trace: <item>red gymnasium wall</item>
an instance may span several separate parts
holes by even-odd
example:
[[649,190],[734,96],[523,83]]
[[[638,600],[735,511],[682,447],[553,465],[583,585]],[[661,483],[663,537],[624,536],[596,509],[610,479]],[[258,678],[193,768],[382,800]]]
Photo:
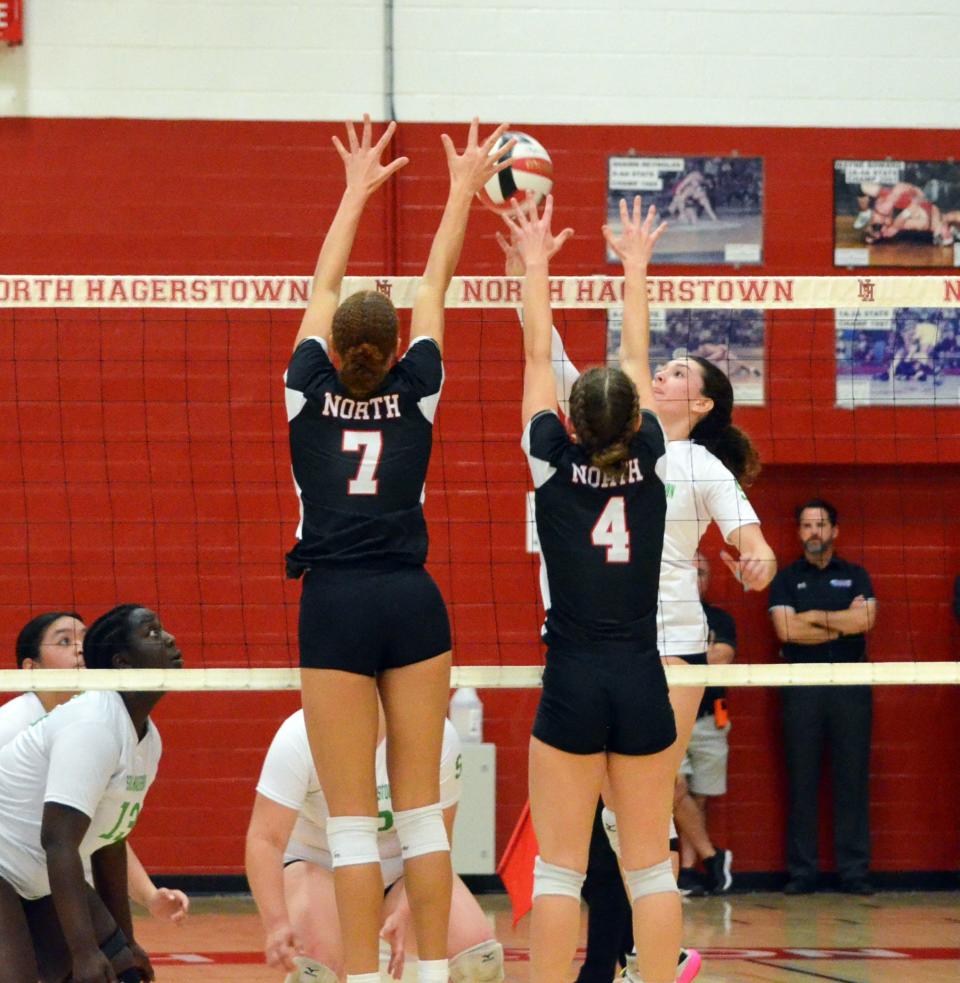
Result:
[[[12,665],[14,633],[30,614],[51,607],[76,606],[90,619],[115,602],[134,599],[159,608],[192,665],[289,665],[294,658],[297,587],[282,581],[282,558],[296,524],[279,383],[296,320],[257,313],[183,315],[175,312],[9,312],[0,307],[3,385],[0,391],[0,634]],[[342,178],[327,124],[0,119],[0,274],[308,274],[339,194]],[[956,493],[960,476],[960,409],[833,409],[833,330],[830,314],[776,315],[768,331],[768,403],[738,416],[757,441],[768,465],[751,495],[782,563],[797,556],[791,509],[814,492],[833,498],[841,512],[840,551],[870,570],[881,605],[869,649],[874,660],[954,660],[960,637],[948,609],[952,578],[959,568]],[[476,318],[451,315],[446,387],[428,493],[433,569],[452,608],[458,661],[527,664],[539,660],[535,562],[523,552],[525,469],[519,449],[520,354],[515,321],[501,314],[478,329]],[[579,233],[556,264],[556,274],[607,273],[598,229],[604,219],[607,156],[626,152],[760,155],[765,158],[765,274],[833,274],[832,259],[832,161],[836,158],[936,158],[945,152],[939,132],[529,126],[555,156],[559,220]],[[236,873],[259,764],[276,724],[297,705],[296,694],[168,695],[156,711],[166,749],[161,774],[134,839],[146,864],[159,872]],[[960,862],[960,805],[950,780],[960,769],[960,692],[953,687],[878,689],[873,766],[874,867],[878,870],[949,870]],[[733,727],[729,793],[712,815],[717,840],[733,848],[741,871],[783,868],[784,787],[776,691],[745,689],[730,694]],[[438,126],[405,124],[396,149],[413,160],[394,185],[373,200],[358,238],[351,273],[419,273],[446,189]],[[502,850],[525,796],[526,741],[537,693],[485,691],[486,737],[498,745],[498,850]],[[713,597],[737,616],[741,661],[777,660],[763,596],[738,595],[721,568]],[[459,269],[479,275],[501,272],[493,217],[476,209]],[[602,357],[604,331],[594,316],[569,325],[568,347],[580,363]]]

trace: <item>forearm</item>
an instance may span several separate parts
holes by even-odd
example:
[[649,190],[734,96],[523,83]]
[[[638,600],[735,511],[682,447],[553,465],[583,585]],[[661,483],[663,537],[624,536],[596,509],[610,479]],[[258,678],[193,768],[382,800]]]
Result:
[[458,263],[462,249],[472,201],[472,195],[467,188],[455,184],[450,190],[438,228],[433,240],[421,283],[423,287],[438,291],[441,295],[445,293]]
[[52,844],[45,847],[51,893],[64,938],[73,957],[95,949],[99,946],[90,914],[82,862],[76,847],[63,844]]
[[827,611],[817,612],[815,624],[820,627],[846,635],[865,634],[870,628],[870,616],[866,607],[836,611]]
[[157,889],[152,880],[128,842],[126,846],[127,868],[127,890],[129,898],[148,909]]
[[311,299],[318,294],[333,293],[339,296],[340,285],[344,275],[359,224],[367,198],[360,190],[348,187],[344,192],[337,211],[325,237],[314,272]]
[[550,308],[548,263],[528,264],[523,287],[523,331],[525,358],[528,363],[543,362],[551,362],[552,339],[551,335],[552,321]]
[[779,634],[780,642],[795,644],[817,644],[834,640],[840,636],[838,631],[825,628],[805,621],[795,616],[789,619],[784,629]]
[[641,408],[656,411],[656,402],[653,392],[649,362],[650,352],[649,302],[647,290],[647,264],[633,262],[624,264],[624,300],[620,355],[621,365],[636,384]]
[[246,854],[246,871],[248,882],[266,932],[270,932],[278,927],[289,923],[289,915],[285,900],[283,872],[283,851],[268,840],[254,839],[247,841]]
[[134,937],[128,890],[127,846],[124,840],[105,847],[93,854],[91,861],[95,888],[103,903],[130,942]]

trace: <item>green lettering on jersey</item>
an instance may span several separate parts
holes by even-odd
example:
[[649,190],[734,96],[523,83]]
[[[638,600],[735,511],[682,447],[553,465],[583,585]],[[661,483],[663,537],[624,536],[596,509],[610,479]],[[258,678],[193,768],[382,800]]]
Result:
[[[110,843],[114,843],[127,837],[135,826],[142,803],[125,801],[121,806],[120,813],[116,822],[112,829],[105,833],[100,834],[99,838]],[[122,825],[126,819],[126,826]]]
[[665,495],[667,499],[672,498],[675,492],[675,486],[673,482],[669,482],[664,485],[665,491]]
[[463,765],[462,753],[458,755],[455,764],[455,778],[460,779],[462,775]]
[[389,831],[394,826],[394,821],[393,812],[390,810],[382,810],[377,814],[382,823],[378,827],[378,833]]

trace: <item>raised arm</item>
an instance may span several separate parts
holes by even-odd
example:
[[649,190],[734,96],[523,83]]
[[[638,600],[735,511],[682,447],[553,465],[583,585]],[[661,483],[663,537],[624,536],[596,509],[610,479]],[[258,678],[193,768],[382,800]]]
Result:
[[551,230],[553,199],[548,194],[541,217],[532,203],[524,207],[515,204],[514,216],[508,222],[525,269],[523,293],[523,328],[525,363],[522,418],[524,429],[532,417],[542,410],[556,410],[557,404],[552,362],[552,317],[549,292],[549,261],[573,233],[572,229],[566,228],[555,237]]
[[[578,369],[570,359],[564,348],[563,339],[554,324],[551,329],[551,358],[556,384],[557,403],[564,416],[569,416],[569,401],[573,386],[580,374]],[[517,247],[516,236],[511,229],[506,237],[498,231],[495,237],[505,256],[505,276],[522,277],[525,271],[524,264]],[[517,313],[522,328],[523,320],[522,312]]]
[[479,121],[475,117],[470,125],[466,150],[458,155],[451,139],[446,133],[441,135],[449,172],[450,188],[440,223],[434,237],[424,272],[414,298],[411,337],[427,336],[434,339],[442,351],[444,323],[444,298],[461,253],[471,205],[475,195],[491,177],[508,166],[511,161],[503,157],[515,144],[514,140],[505,144],[499,156],[491,156],[491,152],[507,125],[501,125],[481,143],[478,139]]
[[378,142],[373,143],[370,117],[365,113],[359,140],[353,123],[346,123],[347,147],[334,135],[333,143],[344,165],[346,184],[338,209],[324,239],[314,274],[310,299],[295,340],[294,349],[306,337],[315,336],[328,340],[331,331],[333,316],[339,304],[340,289],[361,216],[368,198],[390,177],[409,162],[407,157],[400,157],[384,165],[381,158],[396,129],[396,123],[391,121]]
[[647,292],[647,267],[655,245],[667,227],[665,222],[654,228],[656,213],[655,205],[650,207],[645,218],[641,222],[641,196],[634,196],[632,212],[628,209],[625,199],[620,200],[621,233],[619,237],[610,226],[603,226],[603,233],[607,242],[623,263],[625,283],[620,355],[620,366],[636,386],[641,408],[656,412],[649,358],[649,304]]

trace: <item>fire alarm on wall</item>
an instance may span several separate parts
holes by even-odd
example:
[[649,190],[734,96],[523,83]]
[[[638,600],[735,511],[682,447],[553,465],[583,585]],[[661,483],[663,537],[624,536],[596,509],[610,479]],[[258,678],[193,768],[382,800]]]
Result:
[[0,41],[10,45],[17,45],[23,42],[23,8],[24,0],[0,0]]

